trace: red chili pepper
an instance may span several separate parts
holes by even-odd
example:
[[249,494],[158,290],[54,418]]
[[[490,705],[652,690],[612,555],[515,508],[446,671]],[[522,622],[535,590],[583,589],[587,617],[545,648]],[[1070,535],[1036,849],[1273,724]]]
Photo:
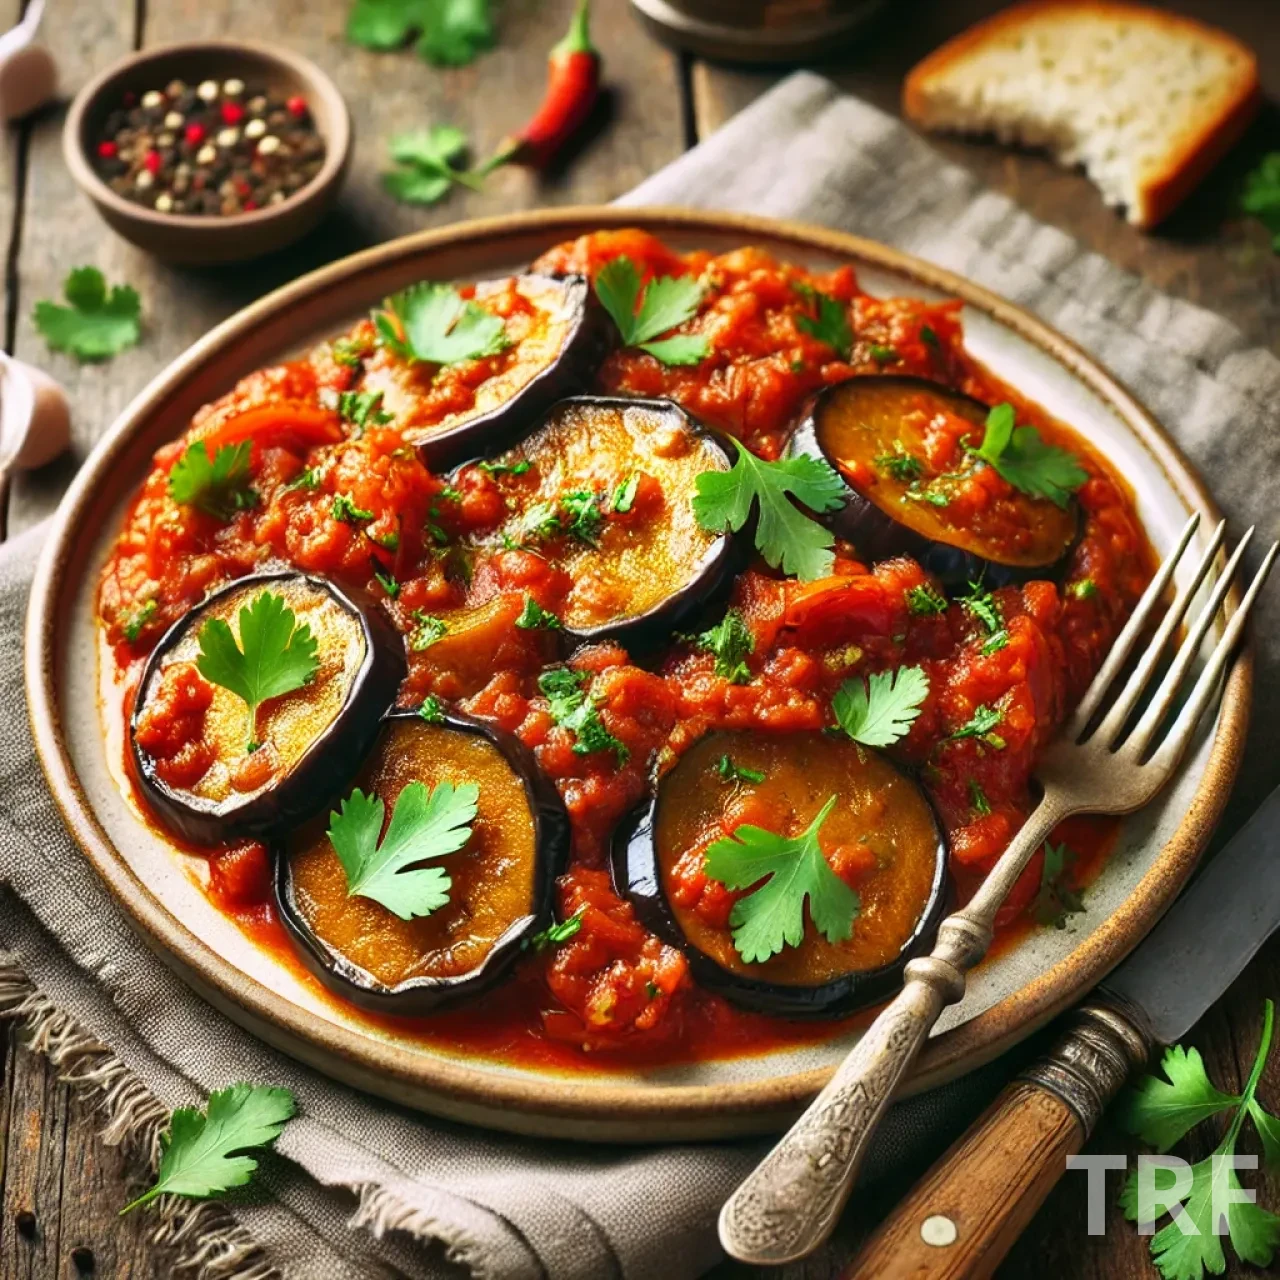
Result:
[[580,0],[567,34],[550,52],[548,86],[542,103],[532,119],[519,131],[503,141],[494,155],[479,171],[485,174],[509,162],[539,168],[547,164],[587,119],[599,94],[601,58],[589,38],[589,0]]

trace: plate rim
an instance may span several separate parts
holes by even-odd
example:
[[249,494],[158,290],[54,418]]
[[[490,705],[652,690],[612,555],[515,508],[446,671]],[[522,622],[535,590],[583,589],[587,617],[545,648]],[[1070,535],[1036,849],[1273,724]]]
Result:
[[[114,847],[81,787],[60,725],[55,688],[61,591],[81,510],[93,494],[96,479],[126,445],[140,423],[190,371],[216,360],[221,346],[293,303],[404,257],[463,243],[472,248],[517,234],[545,233],[551,243],[597,229],[639,226],[646,230],[740,235],[744,245],[761,236],[891,271],[978,308],[1066,368],[1121,419],[1187,505],[1211,525],[1222,519],[1216,503],[1194,467],[1150,412],[1082,348],[1030,313],[957,274],[881,243],[829,228],[757,215],[654,206],[584,205],[500,215],[418,232],[331,262],[270,292],[217,325],[162,369],[131,401],[94,446],[54,514],[31,587],[25,631],[24,678],[35,750],[63,820],[133,927],[200,995],[269,1043],[332,1076],[411,1106],[500,1129],[605,1139],[662,1140],[765,1131],[782,1123],[827,1083],[833,1067],[812,1068],[755,1081],[694,1085],[649,1083],[627,1076],[541,1072],[516,1075],[475,1070],[475,1059],[431,1055],[324,1020],[254,981],[210,948],[156,900]],[[1203,776],[1176,829],[1122,905],[1067,957],[969,1021],[929,1041],[905,1091],[920,1091],[984,1064],[1083,996],[1145,936],[1190,876],[1232,789],[1249,720],[1254,657],[1249,643],[1231,669]]]

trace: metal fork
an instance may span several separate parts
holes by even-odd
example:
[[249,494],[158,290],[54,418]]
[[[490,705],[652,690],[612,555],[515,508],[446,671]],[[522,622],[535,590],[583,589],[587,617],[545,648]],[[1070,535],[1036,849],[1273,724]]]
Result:
[[845,1203],[876,1126],[944,1008],[964,997],[967,972],[984,956],[992,940],[996,914],[1035,853],[1060,820],[1079,812],[1122,814],[1141,808],[1168,782],[1184,754],[1202,714],[1220,696],[1221,678],[1278,550],[1273,543],[1180,710],[1164,733],[1160,733],[1232,582],[1254,529],[1244,535],[1135,725],[1125,731],[1153,680],[1162,653],[1182,622],[1224,541],[1224,526],[1219,524],[1193,573],[1178,592],[1133,671],[1099,720],[1104,701],[1155,614],[1200,521],[1193,515],[1147,589],[1064,732],[1047,751],[1036,773],[1044,792],[1040,802],[966,907],[942,921],[932,952],[905,965],[903,990],[884,1008],[809,1108],[723,1206],[719,1221],[720,1240],[731,1257],[757,1265],[780,1264],[804,1257],[828,1238]]

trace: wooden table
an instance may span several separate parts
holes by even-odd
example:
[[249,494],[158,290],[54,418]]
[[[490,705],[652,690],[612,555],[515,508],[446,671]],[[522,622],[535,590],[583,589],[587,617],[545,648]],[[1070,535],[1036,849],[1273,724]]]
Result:
[[[385,140],[394,131],[448,121],[466,129],[480,155],[525,117],[542,92],[545,52],[566,25],[573,0],[506,0],[500,7],[500,44],[469,68],[436,72],[407,52],[380,56],[344,44],[345,0],[52,0],[44,29],[70,93],[109,61],[139,46],[214,34],[275,40],[308,55],[336,77],[355,113],[358,149],[340,211],[303,244],[269,261],[238,269],[179,271],[159,265],[109,232],[74,188],[60,156],[61,109],[10,130],[0,178],[0,219],[9,227],[3,288],[6,349],[51,371],[72,393],[78,458],[151,376],[214,323],[286,279],[357,248],[421,228],[514,208],[611,200],[695,143],[776,81],[779,72],[730,69],[674,54],[646,37],[622,0],[597,0],[594,30],[606,57],[611,96],[599,122],[561,171],[540,181],[517,170],[497,174],[482,193],[460,192],[432,210],[398,207],[379,190]],[[6,1031],[0,1108],[0,1278],[85,1275],[143,1280],[170,1275],[171,1259],[148,1246],[146,1214],[116,1218],[140,1172],[94,1139],[98,1118],[21,1040]],[[1037,158],[979,144],[939,143],[940,150],[1045,219],[1166,290],[1226,314],[1254,340],[1280,353],[1280,267],[1261,228],[1232,214],[1234,183],[1261,151],[1280,142],[1273,106],[1239,151],[1158,237],[1144,237],[1103,207],[1087,181]],[[113,281],[130,281],[142,295],[148,325],[142,345],[103,365],[82,367],[45,349],[30,319],[35,299],[57,296],[69,266],[94,263]],[[1104,1238],[1086,1236],[1083,1177],[1066,1177],[1002,1268],[1003,1277],[1106,1278],[1154,1277],[1144,1241],[1112,1210]],[[924,52],[996,4],[989,0],[898,0],[880,34],[822,68],[845,87],[893,111],[902,74]],[[1220,1087],[1239,1088],[1257,1043],[1263,994],[1280,991],[1280,943],[1272,943],[1192,1035]],[[1259,50],[1271,100],[1280,99],[1280,30],[1271,0],[1180,0],[1172,5],[1232,28]],[[76,463],[73,459],[15,483],[7,514],[11,534],[51,512]],[[836,1249],[787,1275],[826,1276],[894,1193],[892,1187],[860,1203],[842,1227]],[[1255,1180],[1261,1202],[1280,1210],[1280,1179]],[[1263,1084],[1263,1097],[1280,1106],[1279,1062]],[[22,0],[0,0],[0,25],[17,20]],[[37,1217],[33,1240],[14,1225],[23,1210]],[[1120,1151],[1122,1139],[1104,1132],[1093,1149]],[[1232,1276],[1253,1274],[1233,1263]],[[726,1266],[721,1277],[746,1274]]]

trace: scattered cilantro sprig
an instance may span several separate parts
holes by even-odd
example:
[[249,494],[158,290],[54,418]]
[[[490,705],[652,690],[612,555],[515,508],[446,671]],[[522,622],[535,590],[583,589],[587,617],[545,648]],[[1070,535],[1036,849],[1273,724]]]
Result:
[[755,545],[769,565],[809,581],[829,574],[833,561],[834,536],[790,501],[794,498],[818,514],[838,509],[845,502],[845,485],[829,463],[802,454],[771,462],[761,459],[734,439],[737,458],[729,471],[706,471],[697,475],[693,509],[699,524],[709,532],[738,531],[746,524],[755,506],[759,512],[755,530]]
[[796,324],[801,330],[834,350],[841,360],[846,362],[850,360],[855,337],[849,319],[847,307],[828,295],[806,284],[798,284],[794,286],[797,292],[815,303],[816,315],[812,316],[802,313],[796,316]]
[[393,416],[382,408],[383,392],[342,391],[338,397],[338,410],[341,417],[358,428],[361,432],[371,425],[384,425],[393,421]]
[[690,638],[697,649],[714,655],[714,674],[736,684],[748,684],[753,676],[745,660],[755,649],[755,641],[740,610],[729,607],[720,623]]
[[1258,218],[1272,236],[1272,247],[1276,253],[1280,253],[1280,152],[1272,152],[1263,156],[1257,167],[1247,175],[1241,200],[1241,207],[1244,212]]
[[152,597],[139,606],[127,619],[121,627],[126,640],[132,643],[136,642],[143,630],[155,616],[158,610],[158,599]]
[[538,629],[547,630],[563,630],[563,624],[560,618],[552,612],[543,608],[532,595],[526,595],[521,613],[514,623],[517,628],[528,630]]
[[729,755],[725,754],[720,759],[717,766],[717,774],[723,782],[742,782],[756,784],[764,782],[766,776],[764,772],[737,764]]
[[557,946],[573,938],[582,929],[585,904],[573,914],[562,921],[555,922],[543,930],[527,938],[524,945],[525,949],[531,949],[536,952],[541,952],[552,946]]
[[1066,844],[1054,845],[1046,840],[1044,847],[1043,865],[1040,886],[1031,908],[1034,918],[1042,925],[1065,928],[1068,916],[1084,911],[1082,893],[1071,884],[1071,870],[1077,855]]
[[1014,488],[1032,497],[1047,499],[1062,509],[1066,507],[1072,494],[1088,480],[1088,474],[1072,453],[1046,443],[1035,427],[1017,427],[1014,407],[1007,402],[995,406],[989,411],[982,445],[969,452],[991,466]]
[[493,46],[495,36],[488,0],[355,0],[348,18],[346,33],[349,42],[374,50],[393,50],[403,46],[417,33],[416,49],[420,57],[436,65],[461,66],[470,63],[479,53]]
[[573,753],[586,755],[601,751],[613,751],[619,767],[629,760],[629,749],[604,726],[595,701],[583,688],[588,679],[587,673],[560,666],[544,672],[538,679],[539,689],[549,704],[549,712],[556,724],[574,735]]
[[971,737],[997,749],[1002,749],[1007,745],[1005,739],[993,731],[1003,722],[1003,713],[1000,709],[991,707],[980,703],[974,710],[968,722],[953,732],[943,741],[956,741]]
[[949,601],[927,582],[906,590],[905,597],[909,613],[914,616],[946,615]]
[[617,327],[625,347],[636,347],[649,353],[666,365],[697,365],[709,352],[708,340],[703,335],[677,335],[663,339],[659,337],[696,316],[705,290],[696,278],[685,276],[652,278],[642,289],[639,269],[629,257],[621,255],[609,262],[596,273],[594,288],[597,296]]
[[380,343],[404,360],[448,365],[497,354],[511,345],[502,318],[463,298],[448,284],[421,282],[393,295],[386,300],[385,309],[375,312],[373,319]]
[[872,674],[865,683],[860,678],[845,681],[835,695],[832,706],[838,726],[852,740],[868,747],[890,746],[906,735],[917,718],[929,690],[929,679],[921,667],[913,666]]
[[211,458],[205,441],[199,440],[188,447],[170,469],[166,491],[175,503],[194,506],[217,519],[227,521],[237,512],[253,507],[257,501],[257,495],[250,485],[251,443],[246,440],[218,447]]
[[428,205],[439,202],[457,183],[475,191],[482,187],[482,179],[456,164],[468,147],[466,135],[454,126],[436,125],[424,130],[394,135],[388,143],[389,155],[396,167],[382,174],[383,186],[392,197],[406,204]]
[[81,361],[104,360],[137,343],[140,337],[140,299],[136,291],[128,285],[117,285],[108,290],[104,274],[94,266],[72,268],[62,286],[67,305],[45,299],[35,302],[34,323],[51,349],[71,354]]

